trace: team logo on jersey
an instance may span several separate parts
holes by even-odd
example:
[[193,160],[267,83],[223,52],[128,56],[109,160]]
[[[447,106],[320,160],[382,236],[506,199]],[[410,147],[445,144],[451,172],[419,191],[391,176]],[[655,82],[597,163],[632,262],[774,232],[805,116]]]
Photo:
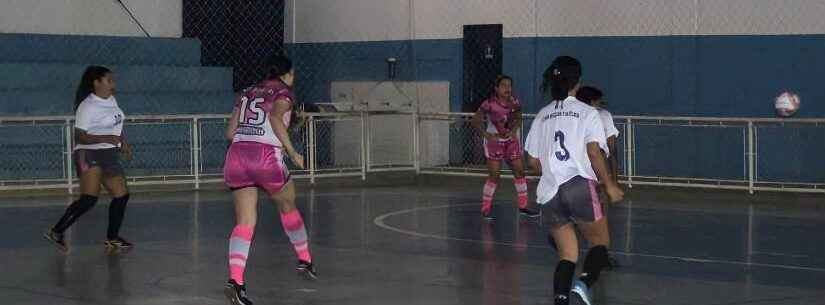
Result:
[[115,117],[115,124],[113,125],[120,125],[123,121],[123,115],[121,114],[116,114]]
[[256,126],[251,126],[246,124],[240,123],[236,132],[236,133],[241,135],[256,136],[263,136],[267,133],[266,132],[263,128]]
[[547,116],[545,119],[554,118],[562,116],[567,116],[572,117],[579,118],[580,116],[578,112],[570,111],[557,111],[559,112],[554,112],[548,115]]

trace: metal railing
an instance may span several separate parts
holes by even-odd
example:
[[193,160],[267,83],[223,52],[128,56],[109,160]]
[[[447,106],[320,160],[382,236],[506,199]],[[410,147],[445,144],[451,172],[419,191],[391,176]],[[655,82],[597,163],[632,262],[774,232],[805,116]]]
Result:
[[[123,161],[129,185],[190,184],[197,188],[203,183],[223,182],[222,172],[224,156],[229,143],[222,134],[229,117],[223,114],[205,114],[201,115],[140,115],[127,117],[123,131],[134,150],[134,160]],[[78,186],[72,158],[74,117],[68,116],[46,117],[0,117],[0,134],[4,139],[0,145],[0,190],[46,189],[65,188],[71,193]],[[290,133],[295,148],[306,157],[306,169],[300,170],[288,163],[292,176],[299,179],[309,179],[313,181],[317,178],[351,176],[366,178],[365,160],[368,147],[364,137],[367,117],[366,113],[311,113],[302,125],[292,129]]]
[[[756,191],[780,191],[825,193],[825,163],[816,152],[825,150],[825,119],[731,118],[696,117],[615,116],[614,121],[621,133],[618,140],[619,176],[621,182],[629,185],[651,185],[746,190],[752,193]],[[437,129],[432,139],[421,139],[420,143],[434,143],[442,149],[435,153],[427,151],[426,144],[421,144],[426,153],[420,155],[421,173],[472,176],[483,176],[487,174],[482,152],[480,136],[469,123],[473,113],[421,113],[419,126],[423,137],[429,136],[425,129]],[[520,135],[523,142],[534,118],[535,114],[525,114]],[[447,140],[438,135],[448,134]],[[772,145],[759,145],[768,141]],[[506,169],[505,176],[510,176]]]
[[[614,120],[621,133],[618,140],[620,181],[628,185],[653,185],[762,191],[825,192],[825,165],[819,156],[825,147],[825,119],[786,119],[618,116]],[[357,112],[334,113],[310,113],[302,125],[290,131],[294,146],[306,157],[306,169],[300,170],[288,163],[294,178],[315,180],[327,177],[365,177],[369,172],[414,171],[421,174],[485,176],[486,170],[480,136],[469,124],[472,113]],[[189,184],[198,189],[202,183],[222,183],[223,158],[229,142],[222,135],[229,116],[221,114],[207,115],[149,115],[128,117],[124,130],[134,150],[135,159],[124,162],[130,185]],[[78,186],[71,159],[74,118],[69,116],[45,117],[0,117],[0,190],[64,188],[71,192]],[[522,141],[536,115],[525,114],[520,136]]]

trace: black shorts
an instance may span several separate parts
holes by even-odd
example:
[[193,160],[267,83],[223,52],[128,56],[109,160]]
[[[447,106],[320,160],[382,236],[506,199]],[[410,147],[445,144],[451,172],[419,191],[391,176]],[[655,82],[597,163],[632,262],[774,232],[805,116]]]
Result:
[[553,199],[542,207],[544,209],[543,213],[551,226],[558,226],[570,223],[588,223],[598,221],[604,217],[602,203],[597,189],[598,185],[596,181],[584,178],[580,176],[576,176],[563,184],[559,186],[558,192]]
[[109,148],[107,149],[79,149],[74,151],[73,156],[77,177],[81,177],[84,172],[94,167],[100,167],[104,177],[124,176],[124,172],[120,162],[120,152],[118,148]]

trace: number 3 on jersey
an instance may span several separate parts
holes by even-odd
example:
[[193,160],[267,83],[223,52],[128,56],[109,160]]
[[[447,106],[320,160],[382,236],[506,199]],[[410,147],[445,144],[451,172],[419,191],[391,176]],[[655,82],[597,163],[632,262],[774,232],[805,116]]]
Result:
[[[259,97],[254,99],[250,101],[248,97],[244,96],[241,99],[241,108],[239,120],[240,124],[255,125],[262,125],[265,121],[266,117],[265,112],[260,106],[259,104],[265,100]],[[253,115],[246,116],[250,111]]]
[[559,143],[561,150],[562,151],[556,151],[555,154],[556,158],[561,161],[565,161],[569,160],[570,156],[569,152],[565,146],[564,142],[565,136],[563,132],[561,131],[556,131],[554,139],[554,141]]

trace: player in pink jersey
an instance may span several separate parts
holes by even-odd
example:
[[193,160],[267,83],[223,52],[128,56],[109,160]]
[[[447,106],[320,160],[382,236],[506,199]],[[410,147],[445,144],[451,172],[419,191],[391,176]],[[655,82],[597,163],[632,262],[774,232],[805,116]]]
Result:
[[[484,137],[483,143],[489,174],[483,189],[483,194],[481,211],[483,218],[492,219],[492,199],[499,180],[502,160],[508,162],[513,172],[515,179],[514,183],[518,194],[518,204],[521,215],[532,217],[538,217],[539,213],[527,208],[528,199],[526,178],[524,174],[523,153],[518,134],[522,121],[521,104],[519,100],[511,94],[512,90],[512,80],[509,76],[501,75],[496,80],[495,93],[482,103],[472,119],[472,124]],[[486,118],[486,127],[484,123]]]
[[231,234],[229,248],[229,262],[230,278],[224,292],[232,304],[241,305],[248,305],[252,304],[246,296],[246,288],[243,277],[257,218],[258,188],[264,189],[278,206],[282,225],[298,256],[297,270],[312,280],[317,277],[309,251],[307,234],[302,217],[295,204],[295,188],[283,159],[285,153],[299,169],[304,167],[304,158],[294,148],[289,138],[288,129],[291,123],[295,124],[294,97],[292,91],[294,73],[291,60],[282,56],[276,56],[269,66],[266,79],[255,85],[244,90],[237,99],[226,132],[227,138],[233,140],[225,157],[224,174],[225,184],[233,190],[237,223]]

